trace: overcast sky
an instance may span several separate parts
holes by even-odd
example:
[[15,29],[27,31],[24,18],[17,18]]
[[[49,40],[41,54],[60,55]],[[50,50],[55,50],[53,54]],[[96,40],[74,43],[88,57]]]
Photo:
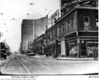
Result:
[[46,15],[47,14],[51,15],[53,13],[58,9],[59,9],[60,3],[59,5],[59,0],[0,0],[0,32],[4,33],[3,34],[3,35],[0,40],[1,41],[5,41],[5,39],[8,44],[9,45],[10,45],[12,51],[17,51],[19,47],[21,38],[21,23],[22,19],[30,18],[32,19],[42,17]]

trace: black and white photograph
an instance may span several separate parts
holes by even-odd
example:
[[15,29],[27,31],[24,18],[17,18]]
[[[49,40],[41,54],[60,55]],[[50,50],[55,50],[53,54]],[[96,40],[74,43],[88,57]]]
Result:
[[[98,38],[98,29],[99,25],[98,18],[98,0],[0,0],[0,76],[12,76],[27,75],[31,75],[31,79],[34,76],[72,76],[82,76],[87,75],[89,79],[94,77],[94,78],[98,80],[99,78],[99,65]],[[83,78],[81,79],[77,79],[80,80],[84,80]],[[61,80],[57,77],[57,79]],[[76,80],[74,79],[72,78],[72,80]]]

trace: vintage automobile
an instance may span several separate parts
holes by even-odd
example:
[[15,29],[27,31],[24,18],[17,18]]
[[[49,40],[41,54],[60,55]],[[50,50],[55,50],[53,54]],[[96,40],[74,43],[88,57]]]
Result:
[[27,51],[25,54],[28,56],[35,56],[36,54],[30,51]]

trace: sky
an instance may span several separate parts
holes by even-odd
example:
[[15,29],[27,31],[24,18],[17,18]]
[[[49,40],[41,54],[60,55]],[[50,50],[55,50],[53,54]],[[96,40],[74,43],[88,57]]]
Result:
[[21,27],[22,19],[35,19],[46,16],[47,13],[49,16],[53,13],[58,9],[60,8],[60,5],[59,0],[0,0],[0,31],[2,34],[0,38],[0,41],[4,41],[9,45],[12,52],[17,51],[18,51],[20,45],[21,37]]

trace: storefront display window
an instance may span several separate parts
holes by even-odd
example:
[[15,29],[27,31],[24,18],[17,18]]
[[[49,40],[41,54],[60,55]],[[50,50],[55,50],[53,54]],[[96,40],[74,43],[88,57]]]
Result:
[[76,40],[75,42],[71,42],[68,44],[69,50],[69,56],[72,57],[77,57],[77,54],[79,54],[79,47],[76,43]]
[[90,57],[94,57],[95,51],[97,55],[98,53],[98,43],[94,41],[90,41],[88,42],[87,43],[87,56]]

